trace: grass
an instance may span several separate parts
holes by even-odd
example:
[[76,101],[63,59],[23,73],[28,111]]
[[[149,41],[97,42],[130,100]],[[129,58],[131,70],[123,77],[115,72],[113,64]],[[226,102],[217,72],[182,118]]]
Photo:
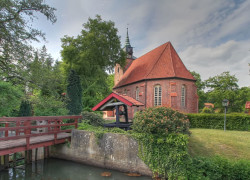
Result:
[[189,141],[189,153],[193,156],[198,156],[211,157],[217,155],[219,155],[226,158],[234,160],[244,159],[246,160],[250,160],[250,132],[244,131],[229,131],[210,129],[191,129],[192,134],[191,135]]

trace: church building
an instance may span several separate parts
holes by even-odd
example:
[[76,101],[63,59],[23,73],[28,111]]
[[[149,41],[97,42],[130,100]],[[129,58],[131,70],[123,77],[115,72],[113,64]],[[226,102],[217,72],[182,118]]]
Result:
[[[134,104],[140,104],[140,106],[134,106],[128,107],[128,118],[131,120],[136,112],[145,108],[156,106],[162,106],[169,107],[184,113],[198,113],[198,101],[197,88],[195,84],[195,79],[185,66],[172,45],[170,41],[157,47],[139,58],[133,57],[133,48],[130,44],[129,37],[127,32],[126,42],[124,50],[126,51],[127,55],[126,64],[123,69],[118,63],[115,67],[115,69],[113,93],[126,99],[129,101],[133,101]],[[112,114],[108,113],[106,114],[109,116]]]

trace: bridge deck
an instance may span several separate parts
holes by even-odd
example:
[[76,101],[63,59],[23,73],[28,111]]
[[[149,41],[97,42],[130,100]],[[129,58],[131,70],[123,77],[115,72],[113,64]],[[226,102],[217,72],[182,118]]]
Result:
[[73,116],[42,116],[34,117],[36,116],[28,117],[0,117],[0,125],[5,127],[0,127],[0,156],[33,149],[41,147],[45,147],[66,142],[70,140],[72,128],[77,128],[78,124],[78,120],[81,119],[81,116],[77,116],[71,115]]
[[[8,149],[13,148],[19,147],[22,146],[26,146],[26,138],[22,138],[20,139],[13,140],[1,141],[0,144],[0,150]],[[54,141],[54,136],[52,133],[51,135],[47,135],[34,137],[30,137],[30,146],[32,146],[32,145],[45,142]],[[71,133],[58,133],[57,136],[57,140],[58,140],[71,137]]]

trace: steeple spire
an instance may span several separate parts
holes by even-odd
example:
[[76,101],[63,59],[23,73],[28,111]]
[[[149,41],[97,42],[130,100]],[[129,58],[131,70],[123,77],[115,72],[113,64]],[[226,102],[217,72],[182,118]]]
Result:
[[129,39],[128,31],[128,27],[127,29],[127,35],[125,45],[127,47],[131,47]]
[[125,44],[124,51],[126,52],[128,60],[129,59],[133,59],[133,48],[130,43],[128,32],[128,27],[127,29],[127,35]]

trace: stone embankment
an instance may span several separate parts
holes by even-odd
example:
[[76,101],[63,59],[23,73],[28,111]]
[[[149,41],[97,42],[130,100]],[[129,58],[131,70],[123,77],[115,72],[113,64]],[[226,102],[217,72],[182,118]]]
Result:
[[109,133],[104,134],[99,140],[93,132],[86,131],[80,130],[73,130],[72,132],[71,143],[52,146],[50,150],[50,157],[52,157],[74,161],[95,166],[105,168],[118,170],[124,172],[132,172],[139,173],[143,175],[151,176],[153,174],[150,170],[141,159],[137,156],[138,150],[138,143],[132,138],[125,135]]

